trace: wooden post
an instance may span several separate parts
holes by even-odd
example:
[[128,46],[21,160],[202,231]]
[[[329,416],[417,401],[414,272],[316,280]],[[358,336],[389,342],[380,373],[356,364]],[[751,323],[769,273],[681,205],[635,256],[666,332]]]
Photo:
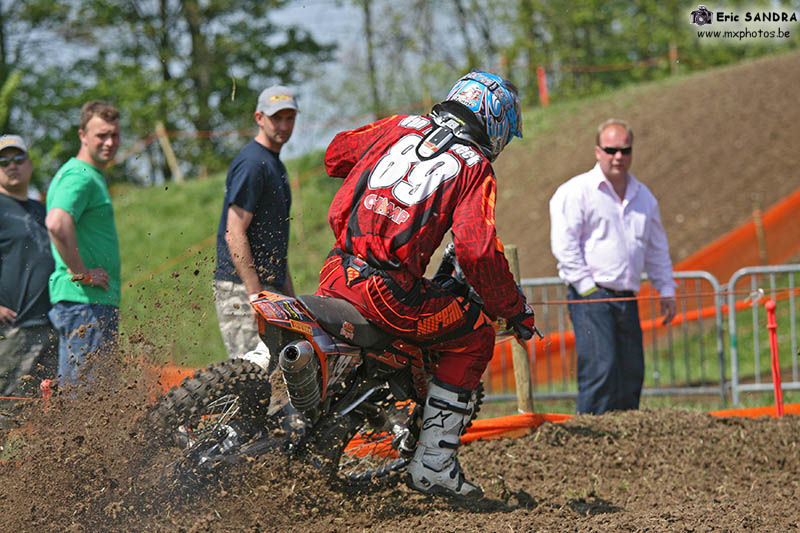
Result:
[[179,167],[177,159],[169,141],[165,127],[162,121],[158,121],[156,124],[156,135],[161,148],[173,177],[173,181],[177,183],[183,182],[183,174]]
[[[512,343],[511,351],[516,388],[517,402],[517,408],[520,413],[529,413],[533,412],[533,404],[529,355],[526,343],[525,348],[516,341]],[[518,254],[516,245],[507,245],[505,248],[505,254],[511,272],[514,276],[516,282],[519,283],[520,277]]]
[[679,59],[677,45],[672,41],[669,46],[669,54],[668,54],[670,65],[670,69],[671,75],[678,74],[679,70],[678,71]]
[[761,265],[768,265],[768,259],[766,241],[762,218],[762,213],[759,207],[754,205],[753,218],[759,254]]

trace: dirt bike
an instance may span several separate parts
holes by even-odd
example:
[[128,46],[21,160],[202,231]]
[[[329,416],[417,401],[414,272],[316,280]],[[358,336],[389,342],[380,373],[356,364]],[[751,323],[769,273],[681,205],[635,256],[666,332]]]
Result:
[[[392,336],[367,322],[348,301],[305,294],[295,298],[264,291],[251,304],[258,314],[259,333],[270,352],[269,364],[260,366],[246,359],[234,359],[210,365],[172,388],[152,412],[156,423],[168,432],[171,442],[183,449],[183,457],[175,467],[181,473],[211,471],[217,466],[277,449],[305,458],[346,483],[398,480],[414,453],[429,380],[439,360],[436,353]],[[482,303],[464,279],[451,244],[447,248],[434,279]],[[473,420],[484,396],[482,384],[474,394]],[[270,375],[281,375],[282,382]]]

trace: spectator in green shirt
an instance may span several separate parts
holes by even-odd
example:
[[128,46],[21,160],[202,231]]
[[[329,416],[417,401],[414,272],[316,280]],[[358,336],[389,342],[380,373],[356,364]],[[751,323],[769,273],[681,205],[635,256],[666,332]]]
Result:
[[59,378],[61,384],[77,384],[79,370],[90,352],[106,357],[116,350],[121,289],[120,254],[112,204],[102,171],[112,164],[120,143],[119,112],[111,103],[103,101],[89,101],[82,108],[79,136],[82,145],[77,155],[62,166],[51,182],[46,199],[47,211],[46,224],[51,240],[55,269],[49,280],[50,299],[53,306],[49,315],[59,335]]

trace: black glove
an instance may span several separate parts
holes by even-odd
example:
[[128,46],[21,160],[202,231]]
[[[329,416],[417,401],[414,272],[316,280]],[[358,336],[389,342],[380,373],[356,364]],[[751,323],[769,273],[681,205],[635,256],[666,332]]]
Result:
[[518,339],[525,341],[532,338],[536,329],[534,317],[534,312],[531,306],[526,303],[522,312],[514,316],[507,319],[508,326],[512,328]]
[[434,280],[441,288],[457,296],[466,297],[469,295],[469,286],[461,280],[451,276],[447,276]]

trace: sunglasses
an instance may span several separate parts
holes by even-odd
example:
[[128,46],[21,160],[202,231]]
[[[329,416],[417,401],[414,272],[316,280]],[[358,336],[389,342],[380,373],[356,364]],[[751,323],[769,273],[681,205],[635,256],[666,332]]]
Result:
[[620,152],[624,155],[630,155],[632,152],[632,146],[628,146],[620,148],[610,147],[600,147],[601,150],[610,155],[614,155],[618,152]]
[[18,154],[10,157],[4,156],[0,156],[0,167],[4,168],[9,166],[12,161],[17,165],[23,164],[27,160],[27,155],[23,154]]

